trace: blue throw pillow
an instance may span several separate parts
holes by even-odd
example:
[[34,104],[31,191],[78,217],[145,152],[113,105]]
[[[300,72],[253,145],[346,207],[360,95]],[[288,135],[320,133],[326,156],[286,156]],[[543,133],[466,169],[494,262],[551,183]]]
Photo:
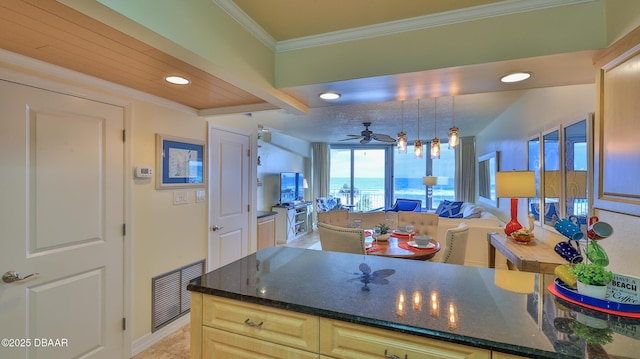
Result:
[[445,200],[442,204],[442,208],[438,214],[440,217],[455,218],[462,218],[461,208],[463,203],[462,201],[457,201],[453,202]]

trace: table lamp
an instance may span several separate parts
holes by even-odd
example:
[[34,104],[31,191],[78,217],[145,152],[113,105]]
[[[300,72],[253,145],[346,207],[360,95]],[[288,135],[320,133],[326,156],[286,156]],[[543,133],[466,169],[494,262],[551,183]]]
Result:
[[522,228],[522,226],[517,220],[518,197],[524,198],[535,197],[536,193],[535,176],[533,171],[515,171],[502,172],[496,172],[496,195],[500,198],[511,198],[511,221],[505,225],[505,232],[508,236],[512,233]]
[[431,208],[432,207],[432,203],[431,203],[433,195],[433,191],[432,187],[436,185],[438,180],[438,176],[423,176],[423,183],[427,188],[427,195],[429,203],[427,203],[427,208]]

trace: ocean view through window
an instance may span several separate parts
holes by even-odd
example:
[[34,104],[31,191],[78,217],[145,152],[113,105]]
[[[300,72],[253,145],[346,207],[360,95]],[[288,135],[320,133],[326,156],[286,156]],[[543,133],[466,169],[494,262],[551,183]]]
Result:
[[[382,146],[366,148],[359,146],[332,146],[331,151],[330,180],[330,195],[341,199],[344,204],[351,205],[354,211],[366,211],[381,210],[389,207],[398,198],[418,199],[422,200],[424,210],[433,210],[443,200],[455,200],[454,184],[455,162],[454,150],[450,150],[443,146],[441,158],[434,160],[428,157],[421,159],[414,159],[412,146],[408,146],[408,154],[398,154],[394,146]],[[438,184],[433,187],[433,201],[429,202],[427,189],[421,181],[424,175],[433,175],[438,177]]]

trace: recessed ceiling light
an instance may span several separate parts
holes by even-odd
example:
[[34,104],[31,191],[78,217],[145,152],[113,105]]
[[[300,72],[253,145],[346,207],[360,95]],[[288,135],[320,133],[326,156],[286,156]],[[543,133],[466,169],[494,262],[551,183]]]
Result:
[[525,72],[516,72],[505,75],[501,78],[501,82],[507,83],[511,83],[518,82],[525,80],[531,77],[531,73]]
[[165,82],[166,81],[173,84],[182,85],[186,85],[190,83],[191,81],[186,78],[179,76],[168,76],[166,77],[165,78]]
[[319,95],[319,96],[321,99],[328,100],[333,100],[337,99],[341,97],[341,94],[340,94],[336,92],[324,92]]

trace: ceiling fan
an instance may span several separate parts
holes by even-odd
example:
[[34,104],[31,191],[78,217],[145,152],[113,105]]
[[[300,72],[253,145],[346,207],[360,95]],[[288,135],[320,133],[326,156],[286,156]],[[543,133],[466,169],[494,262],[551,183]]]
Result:
[[347,135],[349,138],[342,139],[341,141],[353,140],[360,139],[360,143],[363,144],[369,143],[372,139],[373,140],[392,143],[396,142],[396,140],[388,135],[384,134],[380,134],[372,133],[374,132],[368,129],[372,122],[363,122],[364,127],[365,125],[365,130],[361,131],[360,135]]

